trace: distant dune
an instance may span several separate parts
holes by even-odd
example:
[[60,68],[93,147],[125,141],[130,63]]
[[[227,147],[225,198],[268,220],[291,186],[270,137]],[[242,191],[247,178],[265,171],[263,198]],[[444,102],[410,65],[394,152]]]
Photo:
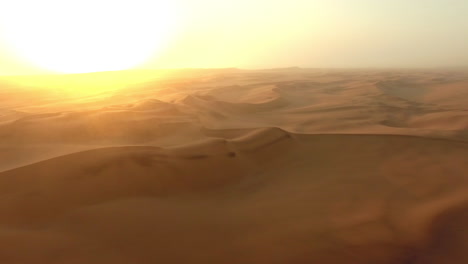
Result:
[[237,69],[142,71],[114,72],[58,76],[0,77],[0,250],[0,263],[94,264],[167,263],[279,264],[308,263],[335,264],[465,263],[468,259],[465,248],[468,244],[468,143],[468,70],[336,70],[288,68],[250,71]]

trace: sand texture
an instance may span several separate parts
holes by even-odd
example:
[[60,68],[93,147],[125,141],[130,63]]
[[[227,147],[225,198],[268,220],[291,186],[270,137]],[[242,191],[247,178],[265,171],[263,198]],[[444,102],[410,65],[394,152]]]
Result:
[[329,70],[288,68],[254,71],[231,69],[130,71],[56,76],[2,77],[0,83],[0,262],[4,264],[187,264],[191,263],[210,264],[427,264],[468,263],[468,78],[468,70]]

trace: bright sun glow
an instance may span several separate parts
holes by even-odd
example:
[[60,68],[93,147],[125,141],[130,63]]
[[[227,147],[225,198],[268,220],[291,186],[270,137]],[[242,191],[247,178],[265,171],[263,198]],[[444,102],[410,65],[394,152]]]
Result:
[[8,41],[16,53],[31,62],[43,68],[54,71],[72,73],[119,70],[131,68],[145,62],[149,57],[163,49],[175,32],[176,20],[175,8],[162,0],[11,0],[1,4],[1,14],[0,19]]

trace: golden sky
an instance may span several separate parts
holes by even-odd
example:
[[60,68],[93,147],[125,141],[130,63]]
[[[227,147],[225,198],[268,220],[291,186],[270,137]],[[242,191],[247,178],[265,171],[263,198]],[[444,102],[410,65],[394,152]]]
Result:
[[371,0],[176,0],[169,1],[152,0],[3,0],[0,12],[0,75],[19,74],[36,74],[51,70],[61,72],[84,72],[114,70],[130,68],[217,68],[222,67],[265,68],[298,66],[303,67],[427,67],[468,65],[468,24],[465,19],[468,12],[468,0],[395,0],[391,1]]

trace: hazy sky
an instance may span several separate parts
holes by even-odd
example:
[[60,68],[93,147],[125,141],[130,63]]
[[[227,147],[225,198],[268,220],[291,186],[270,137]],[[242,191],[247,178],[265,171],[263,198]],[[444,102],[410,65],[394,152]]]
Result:
[[[178,21],[173,33],[163,48],[158,50],[142,67],[152,68],[201,67],[207,68],[218,67],[264,68],[297,66],[304,67],[418,67],[457,66],[468,65],[468,0],[285,0],[172,0],[175,9],[171,15]],[[0,74],[38,73],[39,71],[26,61],[22,61],[8,47],[0,27]],[[153,33],[150,26],[145,29],[149,35]],[[127,15],[122,13],[122,19],[126,19]]]

